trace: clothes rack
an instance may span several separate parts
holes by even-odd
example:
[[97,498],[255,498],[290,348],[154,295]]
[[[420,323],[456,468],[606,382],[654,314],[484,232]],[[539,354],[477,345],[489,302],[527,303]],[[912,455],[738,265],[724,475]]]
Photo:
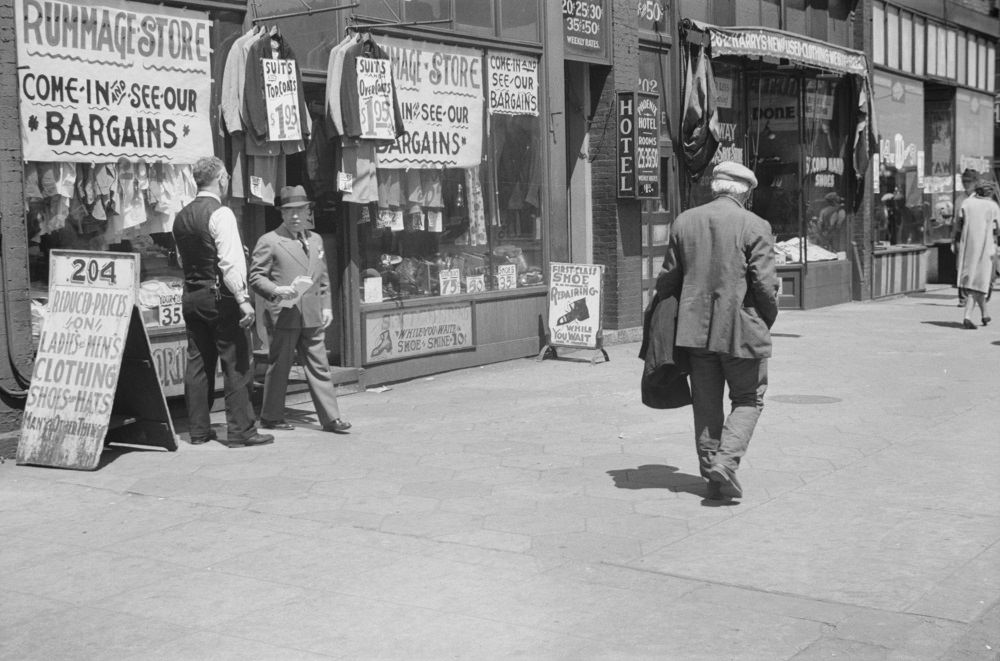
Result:
[[454,19],[435,19],[411,21],[387,22],[382,22],[376,18],[358,15],[350,15],[348,19],[347,31],[367,31],[373,28],[382,29],[387,28],[404,27],[420,25],[426,25],[452,23]]
[[[349,4],[330,7],[316,8],[311,8],[303,2],[306,8],[302,10],[273,15],[263,16],[257,15],[252,19],[252,23],[256,24],[268,21],[273,21],[282,19],[302,16],[306,16],[333,11],[337,11],[356,8],[360,6],[360,3],[356,2]],[[255,13],[256,14],[256,4],[254,4]]]

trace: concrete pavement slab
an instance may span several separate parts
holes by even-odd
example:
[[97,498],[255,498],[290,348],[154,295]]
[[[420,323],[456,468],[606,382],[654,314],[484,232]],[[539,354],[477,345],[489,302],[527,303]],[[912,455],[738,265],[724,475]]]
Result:
[[[690,409],[654,412],[639,403],[637,345],[608,346],[611,362],[591,366],[581,352],[560,352],[567,359],[515,361],[421,379],[341,399],[353,433],[337,437],[318,430],[307,394],[289,396],[289,416],[305,424],[266,447],[231,450],[218,443],[166,452],[107,451],[99,471],[84,473],[0,464],[0,584],[0,659],[80,658],[104,638],[107,658],[573,659],[789,659],[793,658],[978,659],[999,648],[996,596],[1000,591],[1000,484],[993,477],[1000,455],[995,439],[1000,420],[995,398],[1000,331],[992,327],[972,334],[947,326],[960,312],[915,297],[780,314],[765,410],[740,474],[747,495],[741,501],[708,501],[695,456]],[[126,641],[116,628],[121,622],[149,630]]]

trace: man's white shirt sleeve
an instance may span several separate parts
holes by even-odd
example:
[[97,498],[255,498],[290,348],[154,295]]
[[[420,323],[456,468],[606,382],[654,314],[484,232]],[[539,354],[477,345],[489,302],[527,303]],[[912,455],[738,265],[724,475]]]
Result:
[[219,257],[219,267],[222,273],[224,282],[229,290],[235,297],[238,303],[247,300],[247,274],[245,257],[235,215],[229,207],[222,206],[213,213],[209,220],[209,231],[215,243]]

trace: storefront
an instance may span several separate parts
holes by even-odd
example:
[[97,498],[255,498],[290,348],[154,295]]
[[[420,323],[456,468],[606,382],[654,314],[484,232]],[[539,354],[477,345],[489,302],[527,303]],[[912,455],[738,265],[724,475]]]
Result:
[[16,339],[26,345],[28,358],[33,353],[46,312],[49,252],[58,249],[139,253],[140,257],[139,306],[151,341],[155,366],[167,396],[182,394],[185,338],[180,303],[182,276],[170,232],[175,214],[197,194],[190,166],[199,157],[223,152],[217,113],[222,65],[218,53],[239,34],[246,9],[244,2],[109,2],[105,5],[73,0],[49,3],[15,0],[13,25],[16,38],[18,120],[6,140],[17,145],[17,175],[4,177],[20,184],[3,191],[17,202],[16,214],[4,215],[4,234],[22,245],[18,255],[8,248],[3,259],[8,283],[24,279],[26,298],[4,292],[8,323],[30,308],[31,332]]
[[[849,301],[852,297],[852,277],[863,257],[855,241],[856,219],[863,215],[861,202],[873,140],[869,127],[871,93],[868,81],[868,62],[864,53],[795,34],[767,28],[720,27],[688,19],[682,24],[682,69],[687,72],[685,90],[714,89],[715,95],[687,93],[682,130],[687,151],[685,167],[689,179],[684,206],[699,205],[711,199],[707,176],[713,164],[727,159],[742,162],[755,171],[759,183],[749,207],[772,225],[781,284],[779,303],[786,308],[811,308]],[[711,137],[688,117],[697,117],[707,124],[714,115],[716,131]],[[696,149],[687,147],[700,135],[705,136]]]
[[[285,183],[304,185],[317,204],[316,231],[323,235],[334,290],[336,322],[328,332],[327,343],[334,369],[366,385],[536,354],[542,341],[541,320],[546,308],[545,267],[552,256],[547,83],[544,64],[542,3],[537,0],[483,0],[465,3],[368,0],[337,10],[339,3],[312,2],[310,13],[290,3],[250,3],[250,20],[282,38],[293,51],[301,73],[311,129],[304,151],[287,154]],[[268,205],[247,204],[245,218],[254,236],[281,222]],[[378,54],[384,64],[361,71],[359,53]]]
[[997,35],[1000,25],[996,18],[955,13],[962,23],[950,23],[902,6],[878,0],[872,5],[872,22],[875,104],[879,137],[877,192],[875,198],[873,297],[877,297],[921,289],[927,283],[955,283],[955,265],[951,250],[956,216],[978,175],[990,172],[994,155],[993,95],[996,90]]

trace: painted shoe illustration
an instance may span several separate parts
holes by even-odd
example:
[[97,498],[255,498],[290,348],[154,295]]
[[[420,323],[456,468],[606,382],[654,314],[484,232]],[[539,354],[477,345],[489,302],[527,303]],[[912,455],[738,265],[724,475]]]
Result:
[[576,321],[582,321],[589,318],[589,310],[585,298],[580,298],[572,303],[565,314],[557,320],[557,325],[564,325]]
[[389,331],[383,331],[378,339],[378,344],[371,350],[370,357],[374,358],[383,354],[392,353],[392,343]]

